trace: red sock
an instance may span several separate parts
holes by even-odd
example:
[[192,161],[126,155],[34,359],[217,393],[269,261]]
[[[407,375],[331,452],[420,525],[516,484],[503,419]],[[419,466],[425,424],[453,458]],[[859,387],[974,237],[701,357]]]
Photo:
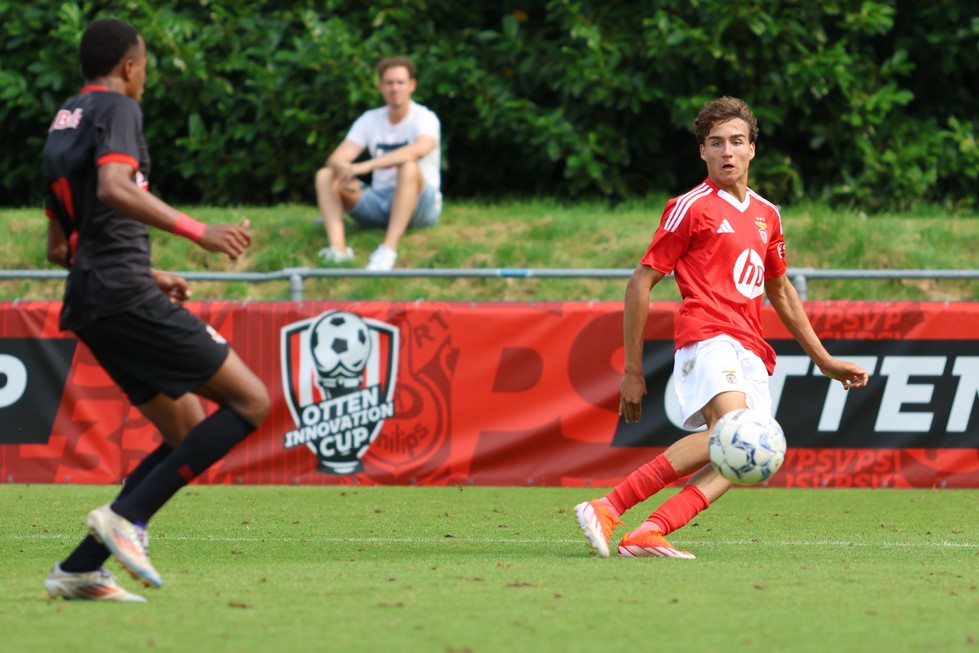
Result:
[[660,531],[664,536],[684,526],[700,512],[708,507],[710,502],[701,490],[695,486],[689,484],[679,493],[665,502],[634,532],[639,533],[651,528]]
[[678,473],[663,453],[655,458],[630,474],[605,497],[616,511],[620,515],[630,508],[640,503],[678,479]]

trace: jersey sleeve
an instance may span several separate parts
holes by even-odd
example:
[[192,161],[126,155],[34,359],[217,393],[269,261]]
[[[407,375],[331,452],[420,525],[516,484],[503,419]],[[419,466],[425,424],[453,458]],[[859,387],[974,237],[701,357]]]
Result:
[[351,141],[361,146],[365,147],[369,144],[370,120],[369,113],[364,113],[356,120],[346,135],[345,140]]
[[765,277],[769,279],[780,277],[786,273],[787,268],[784,235],[782,228],[781,218],[778,210],[773,210],[773,225],[766,252],[765,267]]
[[688,247],[691,229],[692,216],[688,215],[678,224],[667,223],[678,199],[674,198],[667,202],[660,223],[646,252],[639,263],[668,275],[673,272],[676,264]]
[[429,136],[433,138],[437,141],[440,141],[440,121],[436,114],[430,110],[426,110],[421,113],[418,124],[418,136]]
[[122,98],[100,114],[96,127],[95,158],[97,166],[112,162],[124,163],[131,166],[135,171],[139,169],[139,164],[141,151],[142,117],[138,104],[129,98]]

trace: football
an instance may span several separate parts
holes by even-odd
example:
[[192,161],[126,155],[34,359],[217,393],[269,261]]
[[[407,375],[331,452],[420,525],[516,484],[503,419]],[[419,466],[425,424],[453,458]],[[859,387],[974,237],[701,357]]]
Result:
[[767,480],[778,471],[784,460],[786,452],[786,442],[782,428],[774,418],[765,412],[749,409],[740,409],[724,415],[713,427],[709,440],[709,453],[711,464],[724,478],[738,485],[753,485]]
[[330,387],[356,387],[365,368],[371,351],[371,342],[368,326],[360,316],[346,311],[330,311],[322,316],[312,327],[310,346],[316,369],[322,383]]

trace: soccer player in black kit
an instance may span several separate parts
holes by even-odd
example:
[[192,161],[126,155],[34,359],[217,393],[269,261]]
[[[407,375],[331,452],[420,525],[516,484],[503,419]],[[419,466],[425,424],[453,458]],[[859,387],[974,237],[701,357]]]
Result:
[[[47,259],[69,269],[59,325],[74,332],[133,403],[160,431],[163,442],[131,471],[115,501],[90,511],[85,521],[90,533],[67,558],[56,564],[44,583],[51,597],[142,602],[146,599],[120,587],[102,565],[112,555],[143,585],[160,587],[162,580],[148,557],[146,522],[177,492],[254,431],[269,412],[268,390],[218,333],[180,305],[190,294],[186,279],[150,268],[149,226],[188,238],[206,250],[237,258],[252,242],[248,224],[205,225],[178,211],[148,191],[150,162],[142,128],[141,102],[146,78],[147,55],[144,41],[133,26],[118,20],[97,20],[88,27],[81,38],[79,52],[85,87],[62,106],[51,124],[43,155],[48,230]],[[217,403],[217,411],[206,416],[200,397]]]

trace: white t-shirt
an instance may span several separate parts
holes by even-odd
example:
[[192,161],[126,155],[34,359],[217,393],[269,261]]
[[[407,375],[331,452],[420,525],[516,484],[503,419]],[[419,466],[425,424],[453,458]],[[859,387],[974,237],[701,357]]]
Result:
[[[412,102],[405,118],[396,124],[389,123],[387,106],[366,111],[355,121],[345,139],[366,147],[372,159],[414,142],[422,135],[429,136],[435,139],[436,145],[428,154],[418,160],[418,166],[426,182],[438,191],[440,190],[440,122],[436,114],[422,105]],[[393,187],[396,183],[397,169],[392,167],[373,170],[372,176],[372,187],[377,190]]]

